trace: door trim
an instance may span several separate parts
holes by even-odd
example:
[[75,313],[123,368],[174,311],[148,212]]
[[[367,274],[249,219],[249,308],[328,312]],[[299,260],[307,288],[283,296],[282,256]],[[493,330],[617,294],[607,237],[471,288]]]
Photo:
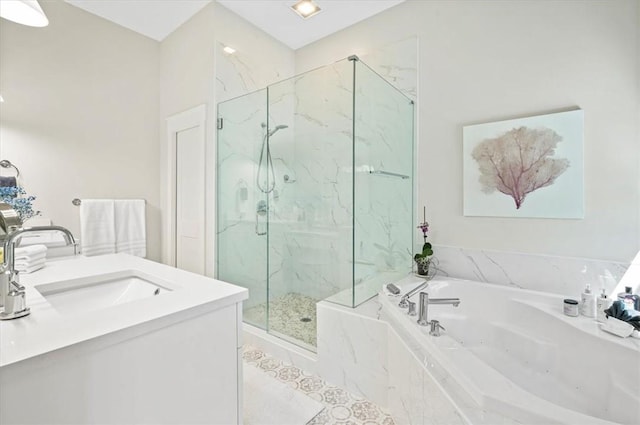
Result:
[[[203,152],[206,152],[206,103],[177,114],[167,117],[167,129],[166,148],[168,153],[166,167],[168,183],[163,190],[166,196],[164,224],[163,253],[162,257],[164,263],[175,267],[177,254],[176,249],[176,220],[177,204],[176,206],[177,190],[176,181],[177,175],[176,171],[177,165],[177,150],[176,146],[178,133],[192,128],[199,128],[198,136],[203,145]],[[205,176],[204,186],[206,191],[206,163],[205,158],[202,158],[203,175]],[[206,270],[206,230],[203,239],[205,242],[205,265],[204,269]],[[206,202],[205,200],[205,228],[207,228]],[[205,192],[204,197],[206,201],[206,193]]]

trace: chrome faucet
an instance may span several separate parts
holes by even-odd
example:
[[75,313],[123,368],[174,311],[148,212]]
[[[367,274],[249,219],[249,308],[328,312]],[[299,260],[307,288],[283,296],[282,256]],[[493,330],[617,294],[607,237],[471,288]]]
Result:
[[30,314],[30,309],[26,307],[25,294],[25,288],[19,282],[19,278],[18,271],[15,270],[15,240],[26,233],[49,231],[57,231],[62,233],[65,239],[66,245],[74,247],[74,255],[77,255],[77,245],[71,232],[66,228],[59,226],[37,226],[28,228],[20,228],[7,235],[3,245],[4,251],[4,259],[0,266],[0,307],[2,307],[2,311],[0,311],[0,320],[6,320],[19,318]]
[[[455,307],[459,306],[460,302],[461,302],[459,298],[429,298],[429,294],[426,292],[421,292],[419,301],[419,318],[417,321],[418,325],[426,326],[430,324],[428,320],[428,306],[431,304],[450,304]],[[438,329],[436,325],[436,330]]]

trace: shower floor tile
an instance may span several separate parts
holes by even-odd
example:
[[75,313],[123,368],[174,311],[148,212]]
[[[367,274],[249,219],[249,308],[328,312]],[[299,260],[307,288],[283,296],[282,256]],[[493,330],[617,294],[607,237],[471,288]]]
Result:
[[249,345],[245,345],[243,349],[243,363],[256,367],[272,378],[288,385],[295,390],[321,403],[325,407],[305,425],[395,425],[393,418],[374,403],[354,395],[339,387],[330,385],[320,378],[289,364],[283,362]]
[[[310,349],[314,352],[317,345],[316,331],[317,333],[316,310],[316,304],[319,300],[297,293],[288,293],[272,300],[269,307],[269,331],[291,342]],[[243,313],[245,320],[251,323],[263,323],[267,313],[267,304],[263,303],[256,306],[246,309]],[[304,344],[297,344],[301,342]]]

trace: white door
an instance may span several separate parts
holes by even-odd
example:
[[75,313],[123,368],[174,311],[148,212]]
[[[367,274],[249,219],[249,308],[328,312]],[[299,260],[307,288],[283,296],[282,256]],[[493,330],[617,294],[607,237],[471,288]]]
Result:
[[200,127],[194,127],[175,132],[176,150],[176,267],[200,274],[205,274],[205,171],[204,133]]

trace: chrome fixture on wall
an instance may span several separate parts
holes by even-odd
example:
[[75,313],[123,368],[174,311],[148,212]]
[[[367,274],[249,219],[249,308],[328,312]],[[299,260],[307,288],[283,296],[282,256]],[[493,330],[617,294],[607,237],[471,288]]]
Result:
[[256,216],[255,233],[259,236],[263,236],[267,234],[267,230],[263,231],[260,230],[260,226],[259,217],[266,217],[266,216],[268,212],[268,208],[267,204],[265,200],[259,200],[256,206]]
[[[259,190],[264,193],[270,193],[274,189],[276,184],[273,163],[270,151],[269,140],[277,131],[288,128],[288,125],[278,125],[270,131],[266,132],[263,138],[260,154],[256,179],[256,183]],[[266,168],[267,181],[264,187],[261,183],[262,171]],[[261,125],[263,129],[266,129],[267,125],[263,122]]]

